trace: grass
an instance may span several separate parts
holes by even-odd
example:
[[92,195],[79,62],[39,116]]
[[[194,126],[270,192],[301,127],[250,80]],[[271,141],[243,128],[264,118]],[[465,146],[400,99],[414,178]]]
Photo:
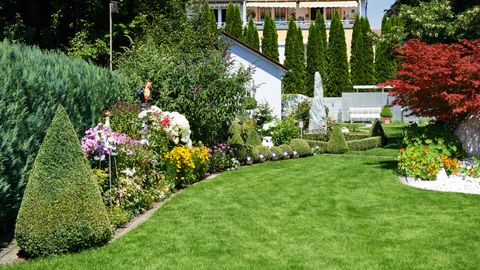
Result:
[[480,258],[480,218],[478,211],[480,196],[437,192],[414,189],[400,184],[394,172],[396,165],[394,159],[367,156],[320,155],[315,157],[256,165],[225,173],[214,179],[201,183],[178,194],[149,220],[123,237],[104,247],[76,254],[54,257],[11,266],[6,269],[255,269],[477,269]]

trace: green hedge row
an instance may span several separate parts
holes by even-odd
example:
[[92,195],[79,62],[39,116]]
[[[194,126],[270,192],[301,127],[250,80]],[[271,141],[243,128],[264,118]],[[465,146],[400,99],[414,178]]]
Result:
[[82,135],[84,130],[95,125],[101,118],[101,110],[128,96],[126,81],[121,76],[106,69],[95,66],[80,59],[71,58],[59,53],[41,51],[40,49],[11,43],[5,41],[0,43],[0,194],[0,231],[5,230],[12,226],[15,220],[28,175],[40,145],[57,108],[58,104],[62,104],[70,116],[77,133]]
[[382,139],[381,135],[376,137],[372,137],[365,139],[349,141],[347,141],[348,147],[350,151],[362,151],[374,148],[381,147],[382,147]]

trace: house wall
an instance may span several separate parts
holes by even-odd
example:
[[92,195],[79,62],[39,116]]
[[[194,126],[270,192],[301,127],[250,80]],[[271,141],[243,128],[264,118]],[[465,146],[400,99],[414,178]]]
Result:
[[250,67],[253,68],[252,82],[256,87],[256,91],[254,94],[255,98],[258,103],[267,103],[273,111],[274,116],[281,118],[281,100],[282,86],[281,77],[286,73],[283,69],[248,49],[238,44],[233,44],[230,49],[231,57],[234,63],[234,70],[236,70],[242,66],[246,68]]

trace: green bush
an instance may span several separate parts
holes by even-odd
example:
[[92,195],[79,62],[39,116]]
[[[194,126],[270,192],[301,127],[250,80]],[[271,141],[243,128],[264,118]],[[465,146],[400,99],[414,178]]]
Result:
[[292,150],[297,151],[300,156],[308,156],[312,154],[312,151],[307,140],[301,139],[292,139],[290,143]]
[[389,106],[388,105],[384,105],[382,109],[380,115],[382,117],[392,117],[393,115]]
[[110,113],[110,122],[112,130],[113,130],[119,133],[124,133],[129,137],[135,140],[142,140],[140,131],[142,122],[138,117],[139,112],[140,113],[141,109],[139,104],[134,104],[123,102],[117,103],[109,109]]
[[376,136],[378,137],[374,137],[363,139],[357,140],[347,141],[348,147],[350,151],[362,151],[374,148],[381,147],[382,145],[380,136]]
[[271,155],[271,149],[270,149],[267,147],[262,145],[258,145],[257,147],[256,145],[256,148],[259,154],[263,154],[265,156],[267,160],[270,159]]
[[341,154],[346,152],[349,150],[347,142],[339,126],[335,126],[329,141],[328,140],[327,151],[330,153]]
[[111,237],[110,223],[97,184],[82,150],[76,133],[64,108],[60,106],[57,111],[38,153],[33,166],[18,215],[15,233],[15,237],[20,248],[29,256],[36,257],[77,251],[107,243]]
[[382,146],[384,146],[388,144],[388,139],[386,134],[379,120],[377,119],[376,118],[371,128],[370,135],[371,137],[375,137],[380,136],[382,139]]
[[300,137],[300,131],[298,127],[296,126],[294,118],[290,117],[289,117],[276,121],[276,126],[271,129],[271,134],[273,141],[274,145],[288,144],[292,139]]
[[256,160],[258,160],[259,155],[258,151],[255,147],[255,146],[243,144],[244,145],[235,145],[234,149],[236,158],[241,162],[244,163],[246,162],[247,157],[249,157],[253,158],[254,162]]
[[328,142],[329,138],[328,134],[326,132],[323,132],[319,133],[305,133],[303,136],[303,138],[307,140],[318,141]]
[[228,133],[229,137],[228,138],[228,143],[233,146],[234,145],[243,145],[244,143],[244,141],[241,135],[242,135],[242,126],[237,122],[239,121],[235,121],[233,122],[232,122],[229,128]]
[[70,57],[54,52],[46,52],[39,49],[11,43],[5,41],[0,43],[0,122],[0,150],[3,161],[4,170],[0,169],[0,188],[6,193],[5,197],[0,194],[0,231],[13,227],[29,171],[32,167],[35,156],[46,133],[47,128],[53,118],[57,105],[61,104],[65,107],[78,134],[83,134],[84,130],[95,125],[100,121],[102,109],[107,108],[123,99],[127,100],[133,97],[133,91],[127,88],[125,78],[114,72],[95,66],[80,59]]
[[284,145],[280,145],[279,147],[282,151],[282,156],[284,152],[286,152],[290,155],[292,155],[293,150],[292,150],[291,146],[287,144],[282,144]]
[[278,159],[281,159],[283,155],[283,152],[281,148],[277,147],[273,146],[275,147],[272,147],[270,148],[271,154],[275,153],[277,155]]
[[259,135],[255,127],[255,125],[253,125],[250,123],[244,123],[242,126],[242,136],[244,140],[245,144],[256,146],[261,144],[261,140]]
[[348,141],[357,140],[366,139],[371,137],[370,134],[371,133],[348,133],[350,134],[344,135],[346,140]]

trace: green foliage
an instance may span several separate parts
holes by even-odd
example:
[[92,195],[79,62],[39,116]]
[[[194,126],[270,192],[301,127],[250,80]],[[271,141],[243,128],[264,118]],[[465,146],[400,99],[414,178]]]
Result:
[[250,145],[256,146],[261,144],[261,139],[257,131],[256,126],[249,123],[244,123],[242,126],[242,136],[245,143],[245,144]]
[[271,134],[273,141],[274,145],[288,144],[292,139],[300,137],[300,131],[298,127],[296,126],[295,121],[293,118],[290,117],[279,120],[277,120],[276,125],[276,126],[271,129]]
[[290,71],[283,77],[283,81],[284,87],[283,86],[284,93],[289,94],[305,94],[305,63],[304,48],[302,32],[301,28],[298,27],[292,17],[290,21],[288,30],[287,32],[285,48],[285,60],[284,64]]
[[[324,46],[327,44],[323,44],[321,39],[320,26],[316,23],[314,24],[310,24],[308,37],[307,48],[307,53],[306,76],[306,95],[312,97],[313,97],[314,93],[314,78],[315,72],[319,72],[322,78],[324,78],[325,72],[325,67],[324,63],[325,53]],[[319,12],[316,16],[322,16]]]
[[309,145],[311,148],[313,153],[323,153],[327,152],[327,150],[328,142],[322,141],[310,140],[306,140]]
[[240,162],[245,163],[247,159],[247,157],[251,157],[254,160],[258,160],[259,153],[255,146],[251,145],[244,144],[242,145],[236,145],[234,146],[235,154],[236,157]]
[[252,18],[250,18],[248,24],[246,40],[249,45],[258,50],[260,50],[260,42],[258,32]]
[[304,124],[304,129],[309,126],[310,111],[311,107],[311,102],[307,100],[306,101],[298,103],[297,107],[293,114],[296,120],[302,120]]
[[271,155],[271,149],[270,149],[267,147],[262,145],[258,145],[257,147],[256,145],[256,148],[259,154],[263,154],[265,156],[267,160],[270,159]]
[[108,55],[109,51],[108,44],[104,40],[97,38],[92,42],[89,36],[89,30],[93,29],[83,29],[77,32],[74,37],[70,41],[70,47],[68,50],[68,55],[75,57],[78,57],[96,62],[100,60],[105,60],[104,58]]
[[262,52],[273,59],[278,61],[279,59],[278,44],[278,35],[275,23],[273,18],[271,18],[268,14],[265,18],[262,42],[261,47],[262,45]]
[[292,139],[290,142],[290,147],[291,145],[292,150],[297,151],[300,156],[308,156],[312,154],[312,151],[310,146],[307,140],[301,139]]
[[398,161],[400,171],[411,177],[428,180],[435,180],[440,168],[445,168],[448,172],[450,167],[456,168],[457,164],[456,158],[462,157],[464,155],[459,139],[442,123],[436,123],[425,127],[411,126],[404,133],[403,145],[399,152]]
[[303,137],[308,140],[317,141],[328,142],[328,141],[330,137],[328,133],[326,132],[322,132],[318,133],[304,133]]
[[273,155],[274,152],[279,159],[283,156],[283,152],[282,149],[276,146],[272,147],[271,146],[270,150]]
[[392,112],[390,108],[390,106],[386,105],[382,108],[380,115],[382,117],[391,117],[393,116]]
[[368,19],[357,15],[355,21],[353,28],[351,55],[350,63],[351,69],[351,77],[353,85],[370,85],[375,83],[374,76],[374,61],[373,46],[372,33]]
[[267,103],[259,103],[253,112],[252,117],[254,120],[258,128],[262,128],[263,125],[270,122],[274,119],[272,115],[273,114],[273,110],[269,107]]
[[135,140],[141,140],[142,138],[140,133],[141,127],[141,121],[138,117],[139,112],[140,114],[141,109],[139,104],[135,104],[123,102],[117,103],[109,109],[110,115],[110,123],[112,130],[117,132],[126,134],[129,137]]
[[19,247],[29,256],[36,257],[77,251],[107,243],[111,236],[110,225],[106,211],[101,198],[100,193],[87,161],[80,146],[78,138],[65,110],[60,106],[57,110],[36,158],[29,179],[18,215],[15,234]]
[[382,145],[382,137],[378,136],[376,137],[372,137],[363,139],[347,141],[348,147],[350,151],[362,151],[374,148],[381,147]]
[[226,20],[225,31],[230,34],[240,39],[243,39],[243,30],[240,11],[239,5],[235,4],[229,3],[227,7]]
[[197,32],[193,21],[187,20],[181,32],[169,35],[173,40],[164,40],[158,37],[156,31],[148,32],[144,40],[138,42],[135,48],[127,53],[120,59],[119,70],[129,78],[131,89],[135,89],[138,85],[143,85],[145,80],[149,80],[153,84],[151,101],[165,111],[176,111],[186,116],[190,123],[193,140],[208,144],[226,140],[228,123],[233,121],[235,116],[242,113],[244,109],[243,103],[248,96],[249,89],[246,89],[246,84],[250,79],[249,71],[244,68],[230,74],[230,64],[223,57],[223,47],[219,38],[214,45],[206,47],[200,45],[202,33]]
[[202,40],[203,46],[208,46],[215,43],[215,40],[218,39],[218,35],[217,24],[214,13],[213,12],[210,8],[210,5],[206,2],[205,2],[202,7],[201,11],[199,15],[200,25],[199,30],[202,34],[199,38]]
[[382,139],[382,146],[383,146],[387,145],[388,141],[387,135],[386,134],[379,120],[380,119],[375,119],[375,120],[370,131],[370,135],[371,137],[375,137],[380,136]]
[[327,74],[327,68],[328,62],[327,51],[328,47],[326,29],[325,21],[323,15],[319,12],[317,12],[317,16],[315,21],[315,25],[319,28],[320,37],[319,35],[320,43],[320,56],[319,56],[321,63],[320,75],[321,75],[324,82],[325,82]]
[[239,121],[235,121],[231,123],[231,124],[228,131],[229,138],[228,139],[228,143],[233,146],[236,145],[243,145],[244,143],[244,141],[242,137],[242,126],[237,122]]
[[381,28],[382,30],[380,38],[377,41],[375,47],[375,76],[377,83],[381,83],[386,81],[395,77],[396,71],[397,61],[395,57],[395,52],[394,48],[398,45],[397,37],[397,31],[399,31],[401,24],[397,17],[388,18],[386,14],[385,14],[382,20],[382,24]]
[[347,142],[339,126],[335,126],[327,145],[327,150],[329,153],[340,154],[347,152],[349,150]]
[[326,80],[327,88],[325,92],[325,96],[330,97],[340,97],[342,92],[350,92],[353,90],[349,74],[349,68],[347,58],[345,36],[343,25],[337,12],[335,12],[332,19],[331,23],[327,55],[328,60],[327,71],[327,76]]
[[68,112],[77,132],[81,133],[88,127],[94,126],[101,118],[101,110],[110,106],[122,99],[129,100],[130,96],[123,76],[95,66],[80,59],[76,59],[52,52],[44,52],[38,49],[7,42],[0,42],[0,65],[3,69],[0,73],[0,146],[4,169],[0,177],[1,184],[10,194],[6,197],[9,203],[0,206],[0,216],[8,216],[1,221],[0,230],[4,230],[6,226],[12,226],[19,206],[25,184],[36,154],[45,135],[47,127],[53,117],[57,104],[62,104]]
[[279,146],[278,146],[282,151],[282,156],[284,152],[286,152],[290,155],[291,155],[293,151],[291,146],[287,144],[283,144]]
[[480,28],[478,27],[480,24],[480,6],[474,6],[474,7],[462,13],[457,16],[457,22],[454,24],[456,28],[457,39],[463,39],[472,40],[480,38]]

